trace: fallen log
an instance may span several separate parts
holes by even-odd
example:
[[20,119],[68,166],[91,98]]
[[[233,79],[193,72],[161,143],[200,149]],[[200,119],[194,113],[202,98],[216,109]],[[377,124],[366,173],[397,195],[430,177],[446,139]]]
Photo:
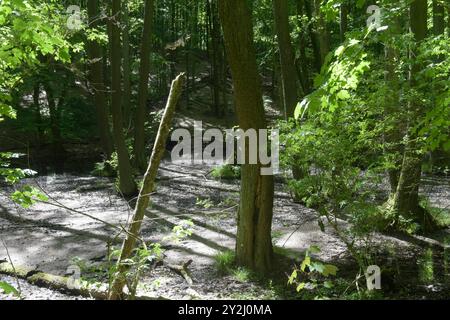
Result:
[[[13,266],[8,262],[0,262],[0,274],[4,274],[25,280],[31,284],[36,286],[50,289],[67,294],[100,300],[106,300],[108,297],[108,284],[104,283],[96,282],[89,283],[82,280],[77,280],[71,277],[59,276],[47,273],[31,268],[23,266]],[[160,296],[142,295],[138,295],[133,298],[136,300],[169,300],[168,298]]]
[[35,270],[35,269],[23,266],[13,266],[11,263],[7,262],[2,262],[4,263],[0,263],[0,273],[20,278],[25,279],[31,274],[36,271]]

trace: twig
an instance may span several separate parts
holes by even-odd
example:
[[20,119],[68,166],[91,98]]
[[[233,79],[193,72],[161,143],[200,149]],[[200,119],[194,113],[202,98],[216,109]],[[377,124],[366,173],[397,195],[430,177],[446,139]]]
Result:
[[15,279],[17,283],[19,294],[20,297],[21,295],[21,290],[20,281],[19,281],[15,267],[11,257],[7,246],[3,238],[0,237],[0,241],[1,240],[4,247],[6,251],[7,255],[8,258],[12,267],[14,274]]

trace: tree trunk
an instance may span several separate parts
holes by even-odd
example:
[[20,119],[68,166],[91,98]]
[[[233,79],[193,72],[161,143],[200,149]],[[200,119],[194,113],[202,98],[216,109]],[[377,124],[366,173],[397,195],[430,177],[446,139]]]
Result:
[[[417,152],[419,148],[416,134],[408,134],[403,159],[398,185],[393,200],[393,208],[397,215],[413,219],[417,222],[421,223],[424,228],[430,227],[429,223],[431,223],[426,214],[419,204],[419,198],[418,193],[421,176],[421,168],[422,160],[420,154]],[[414,35],[416,42],[420,42],[426,37],[427,31],[427,0],[414,0],[410,6],[410,20],[411,30]],[[418,119],[423,116],[425,112],[424,107],[417,100],[409,104],[410,123]],[[410,73],[410,79],[411,87],[417,86],[416,76],[423,67],[416,62],[412,67]]]
[[131,95],[132,97],[131,88],[131,75],[130,52],[130,40],[129,35],[130,29],[129,14],[128,5],[128,1],[124,1],[122,5],[123,7],[123,22],[124,26],[123,33],[123,42],[122,46],[123,60],[123,93],[122,106],[124,121],[124,128],[127,130],[131,127]]
[[220,49],[220,32],[218,22],[216,0],[208,0],[207,7],[206,6],[208,18],[209,32],[211,35],[211,58],[212,62],[211,67],[212,72],[213,96],[213,112],[220,117],[223,115],[220,100],[221,94],[219,61]]
[[[299,43],[299,58],[295,61],[296,67],[298,71],[298,78],[300,81],[303,90],[303,94],[306,95],[310,94],[313,90],[311,80],[308,64],[310,64],[306,53],[307,45],[307,34],[305,30],[303,30],[303,25],[301,22],[298,27],[300,28]],[[305,0],[299,0],[297,3],[297,15],[301,18],[304,14]]]
[[[113,144],[109,124],[108,107],[106,97],[106,87],[104,81],[103,70],[102,47],[95,41],[89,41],[87,47],[87,52],[90,65],[90,80],[93,91],[95,108],[96,108],[97,120],[101,146],[106,157],[109,159],[113,151]],[[93,28],[98,26],[99,5],[98,0],[90,0],[88,3],[88,13],[90,24]]]
[[433,0],[433,31],[434,35],[440,35],[444,33],[445,27],[445,9],[443,5],[437,0]]
[[148,167],[144,177],[142,188],[140,192],[131,222],[129,226],[127,236],[123,243],[120,257],[117,264],[118,269],[113,281],[112,287],[109,296],[110,301],[123,298],[123,291],[126,281],[125,274],[128,268],[123,262],[131,257],[134,248],[138,239],[144,215],[150,201],[150,195],[154,189],[154,184],[160,163],[165,150],[166,141],[170,131],[173,115],[185,82],[185,75],[181,74],[173,81],[167,104],[160,125]]
[[111,38],[111,74],[112,72],[111,85],[112,92],[111,99],[111,109],[113,120],[113,128],[114,138],[118,159],[119,191],[125,196],[130,196],[136,194],[137,191],[135,182],[133,178],[132,169],[123,131],[122,99],[121,80],[121,61],[120,20],[121,0],[113,0],[112,5]]
[[138,100],[138,104],[135,117],[134,147],[134,151],[136,162],[136,167],[141,171],[145,170],[146,161],[145,150],[145,122],[147,118],[147,107],[148,88],[150,65],[151,42],[152,26],[154,7],[154,0],[146,0],[145,5],[144,27],[142,37],[140,57],[139,79]]
[[315,63],[315,68],[317,72],[320,72],[322,64],[321,57],[321,53],[319,39],[317,32],[314,30],[313,17],[312,3],[310,3],[314,0],[305,0],[304,2],[306,14],[308,18],[309,23],[308,26],[313,52],[314,59]]
[[40,147],[43,142],[44,134],[42,124],[42,120],[40,104],[40,85],[39,83],[35,83],[33,87],[33,105],[35,109],[35,113],[36,117],[35,119],[36,123],[36,144],[39,149]]
[[[391,194],[390,199],[395,193],[398,185],[403,152],[404,151],[401,145],[403,135],[405,134],[405,124],[406,120],[402,115],[401,110],[399,78],[396,73],[396,67],[398,63],[399,54],[396,48],[388,41],[385,46],[385,58],[386,64],[385,75],[385,79],[387,87],[387,92],[385,96],[385,105],[384,107],[389,129],[385,132],[384,137],[386,144],[387,142],[386,152],[392,155],[393,163],[395,167],[388,170],[388,174]],[[400,31],[400,27],[398,19],[395,19],[395,21],[391,23],[391,35],[397,35]],[[396,41],[392,39],[391,41]]]
[[50,117],[50,125],[52,136],[52,141],[54,156],[58,157],[64,154],[65,152],[62,142],[61,130],[59,125],[60,121],[59,113],[57,104],[52,86],[50,83],[46,83],[45,88],[47,99]]
[[330,37],[326,21],[324,15],[321,11],[321,6],[322,0],[315,0],[315,15],[317,22],[317,32],[319,43],[321,67],[324,64],[326,56],[330,50]]
[[348,28],[348,8],[346,3],[341,3],[340,8],[340,38],[341,42],[344,42],[345,40],[345,33],[347,32]]
[[295,108],[299,101],[297,92],[298,82],[294,60],[294,52],[290,35],[289,21],[288,4],[288,0],[273,0],[273,5],[275,25],[277,36],[280,60],[282,84],[283,100],[284,111],[286,119],[293,117]]
[[[244,130],[266,128],[266,123],[262,95],[261,82],[257,67],[255,50],[253,40],[253,30],[251,13],[246,1],[238,0],[219,0],[219,14],[222,25],[228,61],[230,65],[234,86],[234,96],[236,107],[236,111],[240,128]],[[256,164],[242,164],[240,203],[237,221],[238,227],[236,245],[236,255],[237,263],[261,273],[266,273],[272,268],[273,251],[271,237],[271,231],[274,189],[273,176],[264,176],[260,174],[261,164]]]

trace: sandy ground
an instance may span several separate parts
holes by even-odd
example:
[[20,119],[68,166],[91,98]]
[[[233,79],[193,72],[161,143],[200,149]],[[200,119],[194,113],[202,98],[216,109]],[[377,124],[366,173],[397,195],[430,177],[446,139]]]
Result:
[[[144,282],[156,294],[174,298],[203,298],[210,299],[236,297],[244,290],[265,296],[264,290],[251,283],[241,283],[230,276],[218,277],[214,265],[214,256],[218,253],[234,248],[236,228],[235,219],[239,187],[237,182],[221,182],[212,179],[207,175],[211,168],[203,166],[178,166],[166,162],[161,166],[156,192],[152,197],[153,204],[148,210],[142,229],[142,235],[147,240],[161,243],[165,249],[164,259],[167,263],[180,264],[192,259],[191,269],[194,286],[188,286],[184,279],[167,268],[158,266],[153,272],[144,275]],[[58,275],[64,275],[75,257],[91,262],[104,261],[109,244],[119,244],[121,239],[115,230],[89,218],[65,209],[45,204],[37,204],[26,210],[14,204],[8,197],[8,190],[3,189],[0,195],[0,234],[7,246],[13,262]],[[298,260],[311,245],[317,245],[322,249],[316,258],[326,261],[350,259],[345,246],[328,226],[325,233],[319,229],[315,212],[291,201],[282,184],[277,182],[273,226],[274,244],[285,249],[291,257]],[[59,203],[113,224],[125,225],[131,213],[128,203],[114,193],[112,180],[105,178],[59,174],[26,180],[22,183],[37,184],[47,191],[51,198]],[[193,220],[192,235],[187,239],[177,242],[170,239],[171,231],[175,225],[183,224],[187,220]],[[379,235],[376,241],[393,243],[401,251],[413,250],[415,245],[403,240]],[[431,191],[440,195],[431,198],[431,202],[441,204],[442,199],[450,199],[450,187],[433,185]],[[4,247],[0,245],[0,260],[8,258]],[[199,205],[199,200],[204,200],[212,206]],[[53,297],[60,300],[65,297]]]

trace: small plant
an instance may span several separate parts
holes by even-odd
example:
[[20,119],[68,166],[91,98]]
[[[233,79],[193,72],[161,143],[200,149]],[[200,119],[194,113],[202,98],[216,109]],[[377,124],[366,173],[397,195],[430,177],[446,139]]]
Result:
[[229,196],[222,200],[219,204],[219,206],[227,207],[231,207],[236,206],[238,205],[238,201],[233,197]]
[[220,180],[230,180],[239,179],[241,175],[241,170],[239,166],[229,165],[231,164],[227,164],[216,167],[212,170],[211,175],[214,178]]
[[235,254],[233,251],[229,250],[228,251],[220,252],[214,256],[215,263],[214,264],[215,268],[220,275],[224,275],[229,274],[232,270],[234,266],[235,262]]
[[28,208],[35,204],[35,203],[40,201],[42,202],[46,202],[49,200],[47,196],[37,188],[27,185],[20,190],[16,190],[11,196],[12,200],[23,207],[24,208]]
[[197,198],[196,201],[196,205],[205,209],[208,209],[214,206],[214,204],[212,200],[208,198]]
[[13,295],[17,297],[20,297],[20,294],[18,290],[14,287],[6,282],[2,281],[0,281],[0,292],[2,292],[7,295]]
[[101,161],[103,162],[99,162],[95,163],[94,168],[91,172],[92,175],[99,177],[113,177],[117,175],[116,169],[115,169],[110,165],[108,161]]
[[250,280],[251,276],[251,272],[247,269],[242,267],[240,267],[233,269],[232,272],[233,277],[238,281],[242,283],[248,282]]
[[193,231],[194,223],[190,220],[182,220],[180,224],[173,227],[171,235],[165,238],[165,240],[170,240],[176,243],[178,243],[188,237],[192,235]]
[[300,266],[295,268],[288,280],[288,284],[296,286],[297,293],[305,289],[313,291],[316,293],[316,297],[323,298],[323,289],[331,289],[333,286],[333,282],[327,279],[331,276],[335,276],[338,270],[336,266],[329,264],[325,264],[311,259],[311,253],[316,253],[320,252],[320,248],[316,246],[312,246],[305,252],[305,257]]
[[417,262],[419,266],[419,278],[421,282],[426,283],[431,283],[434,279],[433,255],[433,253],[432,248],[428,248],[424,253],[418,260]]
[[[155,261],[162,259],[163,251],[159,243],[153,243],[148,246],[144,244],[134,250],[134,255],[129,259],[124,260],[123,263],[127,266],[127,270],[123,276],[125,280],[131,300],[135,298],[137,289],[142,275],[144,272],[148,271]],[[117,272],[117,264],[112,262],[109,271],[110,279],[109,284],[111,288],[113,278],[114,279]],[[120,249],[112,251],[109,258],[110,262],[114,259],[120,257]]]

